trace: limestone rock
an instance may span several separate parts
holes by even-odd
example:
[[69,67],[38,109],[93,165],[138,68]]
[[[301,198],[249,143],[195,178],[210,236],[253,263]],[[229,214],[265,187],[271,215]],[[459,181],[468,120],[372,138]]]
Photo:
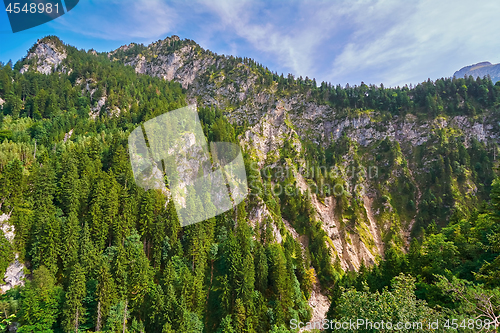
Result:
[[[8,266],[3,280],[5,284],[0,285],[0,290],[4,293],[9,290],[17,286],[24,286],[24,265],[18,261],[18,254],[16,253],[14,262]],[[14,241],[15,234],[15,230],[14,226],[9,225],[8,222],[10,216],[6,214],[2,214],[0,217],[0,228],[3,232],[5,236],[10,242]]]
[[[28,54],[27,60],[36,59],[36,71],[44,74],[48,74],[52,73],[52,69],[58,67],[67,56],[67,53],[65,49],[60,47],[57,47],[54,42],[49,40],[47,41],[38,43],[34,51]],[[22,74],[31,68],[29,65],[25,65],[20,71],[21,75]]]

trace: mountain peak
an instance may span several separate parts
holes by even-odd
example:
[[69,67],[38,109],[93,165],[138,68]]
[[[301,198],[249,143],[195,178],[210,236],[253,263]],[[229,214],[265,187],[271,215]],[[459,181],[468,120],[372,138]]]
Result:
[[28,52],[24,60],[27,60],[27,62],[20,71],[22,73],[28,71],[33,64],[36,71],[46,74],[50,74],[53,67],[57,67],[67,56],[66,48],[62,41],[57,36],[46,36],[35,43]]
[[47,36],[37,40],[37,42],[32,46],[28,52],[28,56],[34,52],[37,48],[39,46],[44,44],[47,45],[51,46],[52,49],[56,51],[62,52],[65,50],[65,46],[63,42],[59,39],[59,37],[53,35],[49,35]]
[[454,73],[453,77],[459,77],[472,76],[476,78],[479,77],[490,76],[493,82],[494,83],[500,80],[500,64],[493,64],[488,61],[483,61],[485,62],[480,62],[472,65],[466,66],[462,68],[458,71]]

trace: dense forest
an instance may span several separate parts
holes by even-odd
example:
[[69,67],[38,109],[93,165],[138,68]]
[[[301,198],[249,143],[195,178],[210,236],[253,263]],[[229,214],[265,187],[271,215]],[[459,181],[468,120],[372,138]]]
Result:
[[[331,301],[327,316],[330,325],[360,318],[375,321],[441,323],[435,332],[476,332],[486,328],[492,332],[500,326],[500,181],[495,148],[477,140],[466,146],[458,133],[443,130],[434,132],[433,139],[415,149],[412,158],[424,167],[422,156],[433,157],[427,172],[410,181],[402,151],[409,149],[385,138],[372,147],[362,148],[346,136],[327,146],[304,140],[302,153],[287,143],[280,148],[279,159],[271,165],[295,164],[299,159],[312,166],[341,164],[345,155],[352,154],[352,165],[359,165],[366,151],[374,152],[387,170],[403,170],[396,182],[381,168],[379,182],[387,182],[389,190],[381,187],[380,208],[390,203],[392,227],[384,234],[385,252],[373,266],[363,265],[357,270],[343,270],[329,238],[314,211],[310,193],[299,192],[293,196],[266,190],[280,183],[284,188],[297,187],[295,175],[279,176],[269,168],[256,169],[253,151],[244,151],[247,176],[251,185],[249,199],[226,213],[197,224],[181,228],[172,202],[159,190],[144,190],[135,184],[128,154],[128,133],[149,119],[187,105],[187,91],[178,83],[144,75],[105,54],[96,54],[65,45],[54,36],[42,39],[68,54],[66,59],[48,75],[31,70],[20,73],[22,66],[36,67],[36,58],[0,65],[0,213],[15,229],[15,238],[10,242],[0,230],[0,275],[16,259],[25,264],[26,283],[0,295],[0,333],[15,326],[18,332],[297,332],[291,322],[309,322],[313,313],[308,300],[319,282]],[[257,72],[262,87],[275,87],[277,96],[300,94],[306,99],[338,109],[345,118],[369,110],[380,112],[380,119],[409,115],[428,119],[457,115],[480,117],[500,108],[500,83],[493,85],[489,78],[441,79],[401,88],[368,85],[342,87],[273,73],[250,59],[220,56],[203,51],[224,61],[224,67],[210,69],[229,72],[240,63]],[[199,105],[198,112],[208,141],[237,142],[250,125],[246,121],[231,124],[224,109]],[[347,227],[357,228],[363,216],[359,197],[342,194],[337,207]],[[340,181],[356,184],[359,176],[344,180],[321,172],[305,176],[318,189],[319,201],[330,195],[321,189]],[[415,217],[411,243],[406,249],[396,215],[402,220]],[[270,214],[259,224],[249,220],[250,211],[264,202]],[[306,247],[284,226],[283,217],[308,241]],[[146,51],[146,47],[137,45],[129,50],[113,53],[117,58]],[[169,44],[168,53],[195,42],[188,40]],[[363,327],[330,331],[385,332]],[[478,184],[475,194],[465,194],[469,184]],[[415,182],[426,191],[417,198]],[[420,331],[412,327],[402,332]],[[106,96],[105,106],[98,104]]]

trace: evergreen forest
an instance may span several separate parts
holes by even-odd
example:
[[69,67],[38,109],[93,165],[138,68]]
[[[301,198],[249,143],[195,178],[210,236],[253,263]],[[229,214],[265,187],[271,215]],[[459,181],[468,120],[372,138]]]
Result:
[[[365,326],[334,329],[334,324],[363,318],[373,322],[422,322],[424,329],[406,328],[401,332],[500,332],[500,183],[496,140],[468,139],[451,127],[429,129],[429,140],[414,148],[383,137],[364,147],[346,134],[326,143],[299,136],[286,141],[261,164],[255,147],[242,149],[250,188],[248,198],[229,211],[203,222],[181,228],[173,202],[159,190],[145,190],[135,184],[128,152],[128,134],[152,118],[192,103],[193,92],[176,82],[138,73],[123,60],[140,54],[156,59],[146,46],[139,45],[109,54],[79,50],[52,36],[42,40],[68,56],[47,75],[36,71],[37,57],[0,65],[0,225],[14,227],[10,238],[6,227],[0,229],[0,276],[16,261],[23,265],[24,283],[0,294],[0,333],[16,327],[17,332],[151,332],[276,333],[299,332],[291,323],[307,323],[315,318],[309,299],[320,292],[329,300],[328,321],[326,332],[390,332]],[[495,86],[489,78],[445,78],[404,87],[387,88],[382,85],[334,86],[313,80],[280,75],[247,58],[217,55],[188,40],[173,42],[163,52],[172,53],[188,46],[200,55],[217,59],[198,80],[199,84],[233,85],[243,69],[257,78],[254,91],[272,91],[277,100],[299,95],[304,101],[337,110],[337,118],[351,119],[370,112],[375,115],[369,126],[383,127],[386,120],[412,117],[416,122],[459,117],[492,122],[492,131],[500,133],[500,81]],[[199,118],[208,141],[239,143],[255,122],[230,115],[243,102],[232,102],[226,108],[198,101]],[[333,196],[336,220],[345,244],[354,243],[354,234],[373,254],[373,262],[362,262],[358,268],[344,263],[316,209]],[[372,210],[376,210],[383,252],[379,253],[365,222],[369,216],[362,193],[331,194],[330,190],[340,183],[351,188],[366,181],[374,192]],[[379,166],[377,180],[361,175],[330,174],[319,167],[325,165],[354,168],[371,164]],[[320,171],[303,175],[311,191],[299,191],[299,175],[276,172],[281,165],[296,170],[304,164]],[[252,216],[264,206],[265,217],[256,221]],[[272,191],[277,185],[296,194]],[[404,229],[413,220],[411,231],[406,238]],[[204,206],[198,197],[192,207]],[[438,329],[427,326],[438,321]]]

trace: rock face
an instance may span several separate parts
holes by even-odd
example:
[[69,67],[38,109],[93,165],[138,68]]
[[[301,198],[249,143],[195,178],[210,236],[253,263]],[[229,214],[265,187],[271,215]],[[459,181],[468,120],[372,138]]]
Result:
[[[24,265],[18,261],[18,254],[16,254],[14,262],[8,266],[3,280],[5,284],[0,285],[0,290],[4,293],[9,290],[17,286],[24,286]],[[6,238],[11,242],[13,242],[15,235],[15,230],[14,226],[8,225],[9,215],[3,213],[0,217],[0,228],[3,232]]]
[[248,150],[253,149],[257,155],[259,168],[263,166],[265,162],[273,162],[280,155],[275,153],[282,147],[285,141],[289,141],[293,146],[296,151],[301,152],[302,150],[301,143],[295,130],[290,126],[290,122],[287,119],[287,114],[285,109],[280,104],[276,108],[272,109],[266,114],[240,138],[240,142],[244,148]]
[[15,234],[15,228],[7,223],[10,217],[6,214],[2,214],[0,217],[0,230],[2,230],[4,237],[11,242],[14,240]]
[[[487,111],[483,118],[459,116],[442,117],[431,120],[418,118],[410,114],[398,117],[382,118],[379,112],[367,110],[346,116],[343,111],[319,103],[307,93],[278,91],[277,83],[263,84],[272,73],[249,60],[220,55],[203,49],[193,41],[181,40],[176,35],[145,46],[132,43],[109,53],[109,58],[134,68],[136,72],[178,82],[186,90],[189,102],[222,109],[233,124],[245,125],[246,131],[239,136],[240,144],[257,162],[258,168],[279,163],[282,148],[287,143],[300,157],[291,163],[304,167],[305,142],[311,142],[324,149],[346,137],[357,145],[368,149],[384,140],[397,144],[401,151],[396,168],[390,170],[390,179],[383,184],[375,184],[368,179],[356,180],[366,190],[359,194],[351,187],[348,195],[358,197],[363,215],[358,217],[360,225],[348,227],[344,217],[336,215],[334,207],[338,202],[336,196],[328,195],[320,199],[316,193],[311,195],[310,200],[315,209],[316,218],[321,221],[324,229],[330,240],[328,244],[344,269],[358,269],[362,263],[372,264],[384,255],[383,233],[388,231],[383,221],[399,219],[389,202],[376,206],[377,199],[399,178],[416,185],[418,176],[430,170],[424,169],[417,170],[410,162],[415,148],[434,142],[436,132],[452,130],[462,137],[464,146],[469,147],[474,139],[484,143],[498,142],[500,128],[493,111]],[[30,68],[46,74],[51,72],[53,67],[62,72],[61,64],[67,56],[64,46],[58,39],[42,39],[27,55],[28,63],[21,71],[25,71]],[[97,81],[77,79],[76,84],[80,85],[83,93],[90,92],[91,102],[90,117],[95,118],[105,109],[107,98],[105,92],[97,94]],[[463,68],[455,76],[489,74],[494,78],[500,67],[486,62]],[[269,211],[262,200],[250,214],[253,223],[270,217]],[[400,222],[407,239],[415,220],[414,216]],[[307,179],[298,173],[295,177],[298,187],[305,192],[308,188]],[[345,168],[349,167],[351,151],[341,158],[340,165]],[[282,239],[278,227],[279,221],[273,221],[274,233],[277,239]],[[109,108],[105,110],[109,116],[119,114],[122,110]],[[423,163],[430,163],[438,157],[425,156]],[[473,195],[477,188],[471,183],[469,194]],[[417,188],[420,194],[415,199],[418,208],[422,190]],[[341,175],[346,182],[352,181],[353,177]]]
[[64,137],[63,141],[65,142],[70,139],[72,135],[74,130],[72,128],[69,132],[64,135]]
[[17,286],[24,286],[24,277],[25,279],[24,270],[24,265],[18,261],[18,255],[16,254],[15,260],[7,269],[5,274],[4,279],[5,284],[0,286],[1,291],[4,293],[13,288]]
[[[174,52],[164,52],[174,44],[180,42],[179,37],[174,36],[154,43],[148,46],[147,58],[143,53],[123,59],[125,64],[134,67],[136,72],[162,78],[166,80],[174,80],[181,83],[183,88],[187,88],[198,77],[207,70],[208,67],[214,64],[215,60],[211,57],[206,57],[196,51],[194,46],[189,44],[182,47]],[[136,45],[132,44],[123,46],[115,51],[109,53],[110,58],[115,59],[114,55],[119,51],[126,52]]]
[[93,119],[96,119],[100,114],[102,108],[106,103],[107,98],[105,95],[97,100],[96,104],[90,108],[91,110],[89,114],[89,117]]
[[[403,116],[388,116],[374,110],[353,110],[349,113],[319,102],[301,89],[287,91],[271,78],[273,73],[249,60],[219,55],[203,49],[191,41],[181,41],[176,35],[145,46],[132,43],[107,54],[110,59],[132,67],[138,73],[176,81],[186,90],[189,103],[222,109],[231,122],[244,128],[239,137],[240,144],[256,163],[259,172],[266,166],[291,168],[295,188],[307,196],[314,219],[320,223],[326,235],[324,239],[332,254],[332,264],[346,270],[358,270],[363,264],[371,265],[379,261],[384,255],[386,235],[392,232],[401,234],[400,246],[409,245],[410,233],[426,188],[419,188],[418,179],[431,172],[429,164],[438,160],[440,156],[427,151],[416,159],[415,155],[421,150],[431,150],[440,133],[451,132],[467,149],[476,141],[488,144],[488,150],[500,139],[500,124],[496,110],[485,110],[481,117],[453,116],[439,117],[431,120],[410,114]],[[344,169],[339,177],[342,185],[343,196],[331,193],[325,194],[311,191],[312,177],[306,176],[298,169],[308,168],[304,157],[311,142],[319,149],[326,150],[346,141],[353,145],[333,163]],[[298,233],[291,218],[289,222],[277,217],[260,196],[256,196],[249,206],[249,219],[253,226],[270,227],[276,241],[281,242],[290,236],[299,240],[303,249],[308,248],[309,236]],[[60,42],[44,38],[28,54],[27,63],[21,71],[36,70],[49,75],[53,69],[63,72],[67,71],[61,65],[66,57],[66,51]],[[95,118],[105,111],[110,117],[123,111],[117,108],[106,108],[107,99],[106,92],[98,92],[98,81],[80,78],[75,81],[83,93],[89,93],[91,102],[89,117]],[[308,302],[313,310],[313,320],[322,320],[330,304],[318,281]],[[460,69],[454,76],[472,75],[481,77],[488,74],[495,80],[500,80],[500,65],[482,63]],[[414,199],[415,210],[410,214],[398,215],[398,209],[386,194],[398,195],[405,190],[415,193]],[[375,163],[387,177],[378,182],[365,175],[344,172],[355,162],[367,167]],[[6,273],[7,288],[23,283],[23,265],[16,260]],[[393,160],[378,160],[381,142],[395,146]],[[477,193],[477,184],[467,178],[462,193],[472,197]],[[200,165],[186,163],[182,166],[187,170],[198,170]],[[281,156],[285,147],[294,152],[296,157]],[[349,202],[356,202],[356,213],[343,214],[347,210],[354,212]],[[193,138],[185,137],[182,146],[189,146]],[[160,178],[161,172],[157,167],[152,173]],[[4,230],[13,239],[14,230]],[[67,140],[72,136],[70,131],[63,140]],[[466,170],[464,177],[471,172]]]
[[479,77],[482,78],[485,76],[490,75],[491,78],[494,84],[495,83],[500,80],[500,64],[492,64],[489,62],[483,62],[464,67],[452,75],[456,77],[472,76],[475,78]]
[[[37,71],[44,74],[48,74],[52,73],[53,68],[57,68],[61,63],[67,56],[65,48],[60,45],[56,45],[56,42],[46,39],[46,41],[42,40],[37,44],[35,49],[28,54],[27,59],[35,61],[34,65]],[[30,65],[26,65],[19,71],[23,73],[30,69]]]
[[[409,114],[405,119],[395,117],[385,122],[376,122],[377,112],[367,112],[355,117],[345,117],[333,108],[313,102],[308,96],[298,93],[285,98],[277,98],[276,87],[264,88],[259,84],[259,77],[251,65],[239,62],[231,71],[225,72],[226,63],[235,60],[231,57],[221,56],[202,49],[193,42],[186,42],[176,49],[172,49],[172,44],[181,43],[177,35],[144,47],[139,54],[131,54],[120,58],[117,51],[130,51],[135,44],[126,45],[110,53],[109,57],[134,67],[136,72],[179,82],[186,89],[190,100],[201,99],[201,104],[225,109],[230,120],[239,125],[245,122],[252,125],[260,124],[249,133],[245,133],[243,141],[249,143],[249,137],[259,140],[265,137],[273,147],[264,147],[261,141],[256,142],[262,154],[274,150],[279,142],[283,142],[283,138],[279,138],[278,132],[294,130],[301,139],[307,139],[325,146],[345,135],[363,146],[367,146],[374,142],[385,138],[418,146],[426,142],[431,131],[436,128],[455,127],[462,131],[468,143],[473,138],[483,141],[499,137],[493,126],[482,121],[459,116],[439,122],[417,121],[415,117]],[[500,65],[494,65],[486,62],[464,68],[454,74],[461,77],[468,71],[473,71],[482,76],[483,71],[500,74]],[[288,120],[288,125],[283,127],[284,119]],[[271,128],[270,123],[274,124],[280,128]]]
[[[203,49],[191,41],[182,41],[175,35],[147,46],[125,45],[107,55],[112,59],[134,67],[136,72],[179,82],[186,89],[190,101],[196,101],[201,105],[222,108],[231,122],[238,125],[247,125],[247,129],[239,138],[243,148],[255,156],[259,169],[266,165],[275,165],[280,159],[280,149],[288,142],[300,157],[305,153],[301,143],[308,141],[326,148],[346,136],[361,147],[369,147],[386,139],[399,145],[401,149],[397,170],[392,170],[388,181],[383,184],[375,184],[366,179],[359,183],[366,191],[360,194],[351,189],[350,195],[359,196],[364,212],[360,224],[354,230],[347,228],[345,219],[335,214],[336,196],[328,196],[320,200],[316,194],[311,195],[311,202],[315,209],[317,219],[321,221],[324,229],[330,239],[329,246],[338,258],[343,269],[358,269],[363,262],[369,266],[384,256],[384,245],[381,234],[388,231],[382,220],[396,220],[395,209],[387,202],[381,207],[374,207],[374,203],[380,195],[381,186],[386,189],[399,178],[416,185],[415,177],[429,170],[410,170],[404,166],[410,160],[415,148],[434,141],[436,132],[451,129],[463,137],[465,147],[469,146],[474,139],[484,143],[499,140],[499,128],[492,111],[481,119],[461,116],[423,120],[411,115],[381,119],[380,113],[373,111],[364,111],[348,116],[340,110],[318,103],[306,93],[279,94],[277,85],[261,84],[267,74],[260,72],[251,61],[218,55]],[[482,76],[485,71],[493,77],[497,67],[488,63],[481,63],[459,71],[454,75],[461,76],[470,72]],[[264,202],[260,202],[251,214],[251,220],[261,222],[268,214]],[[296,174],[297,186],[304,191],[308,190],[307,180]],[[408,234],[414,223],[414,218],[402,222],[402,231]],[[349,154],[343,157],[342,166],[347,167],[349,162]],[[433,157],[427,157],[423,164],[432,162]],[[304,164],[300,158],[293,163]],[[347,181],[353,178],[343,176]],[[421,193],[416,199],[418,205]]]

